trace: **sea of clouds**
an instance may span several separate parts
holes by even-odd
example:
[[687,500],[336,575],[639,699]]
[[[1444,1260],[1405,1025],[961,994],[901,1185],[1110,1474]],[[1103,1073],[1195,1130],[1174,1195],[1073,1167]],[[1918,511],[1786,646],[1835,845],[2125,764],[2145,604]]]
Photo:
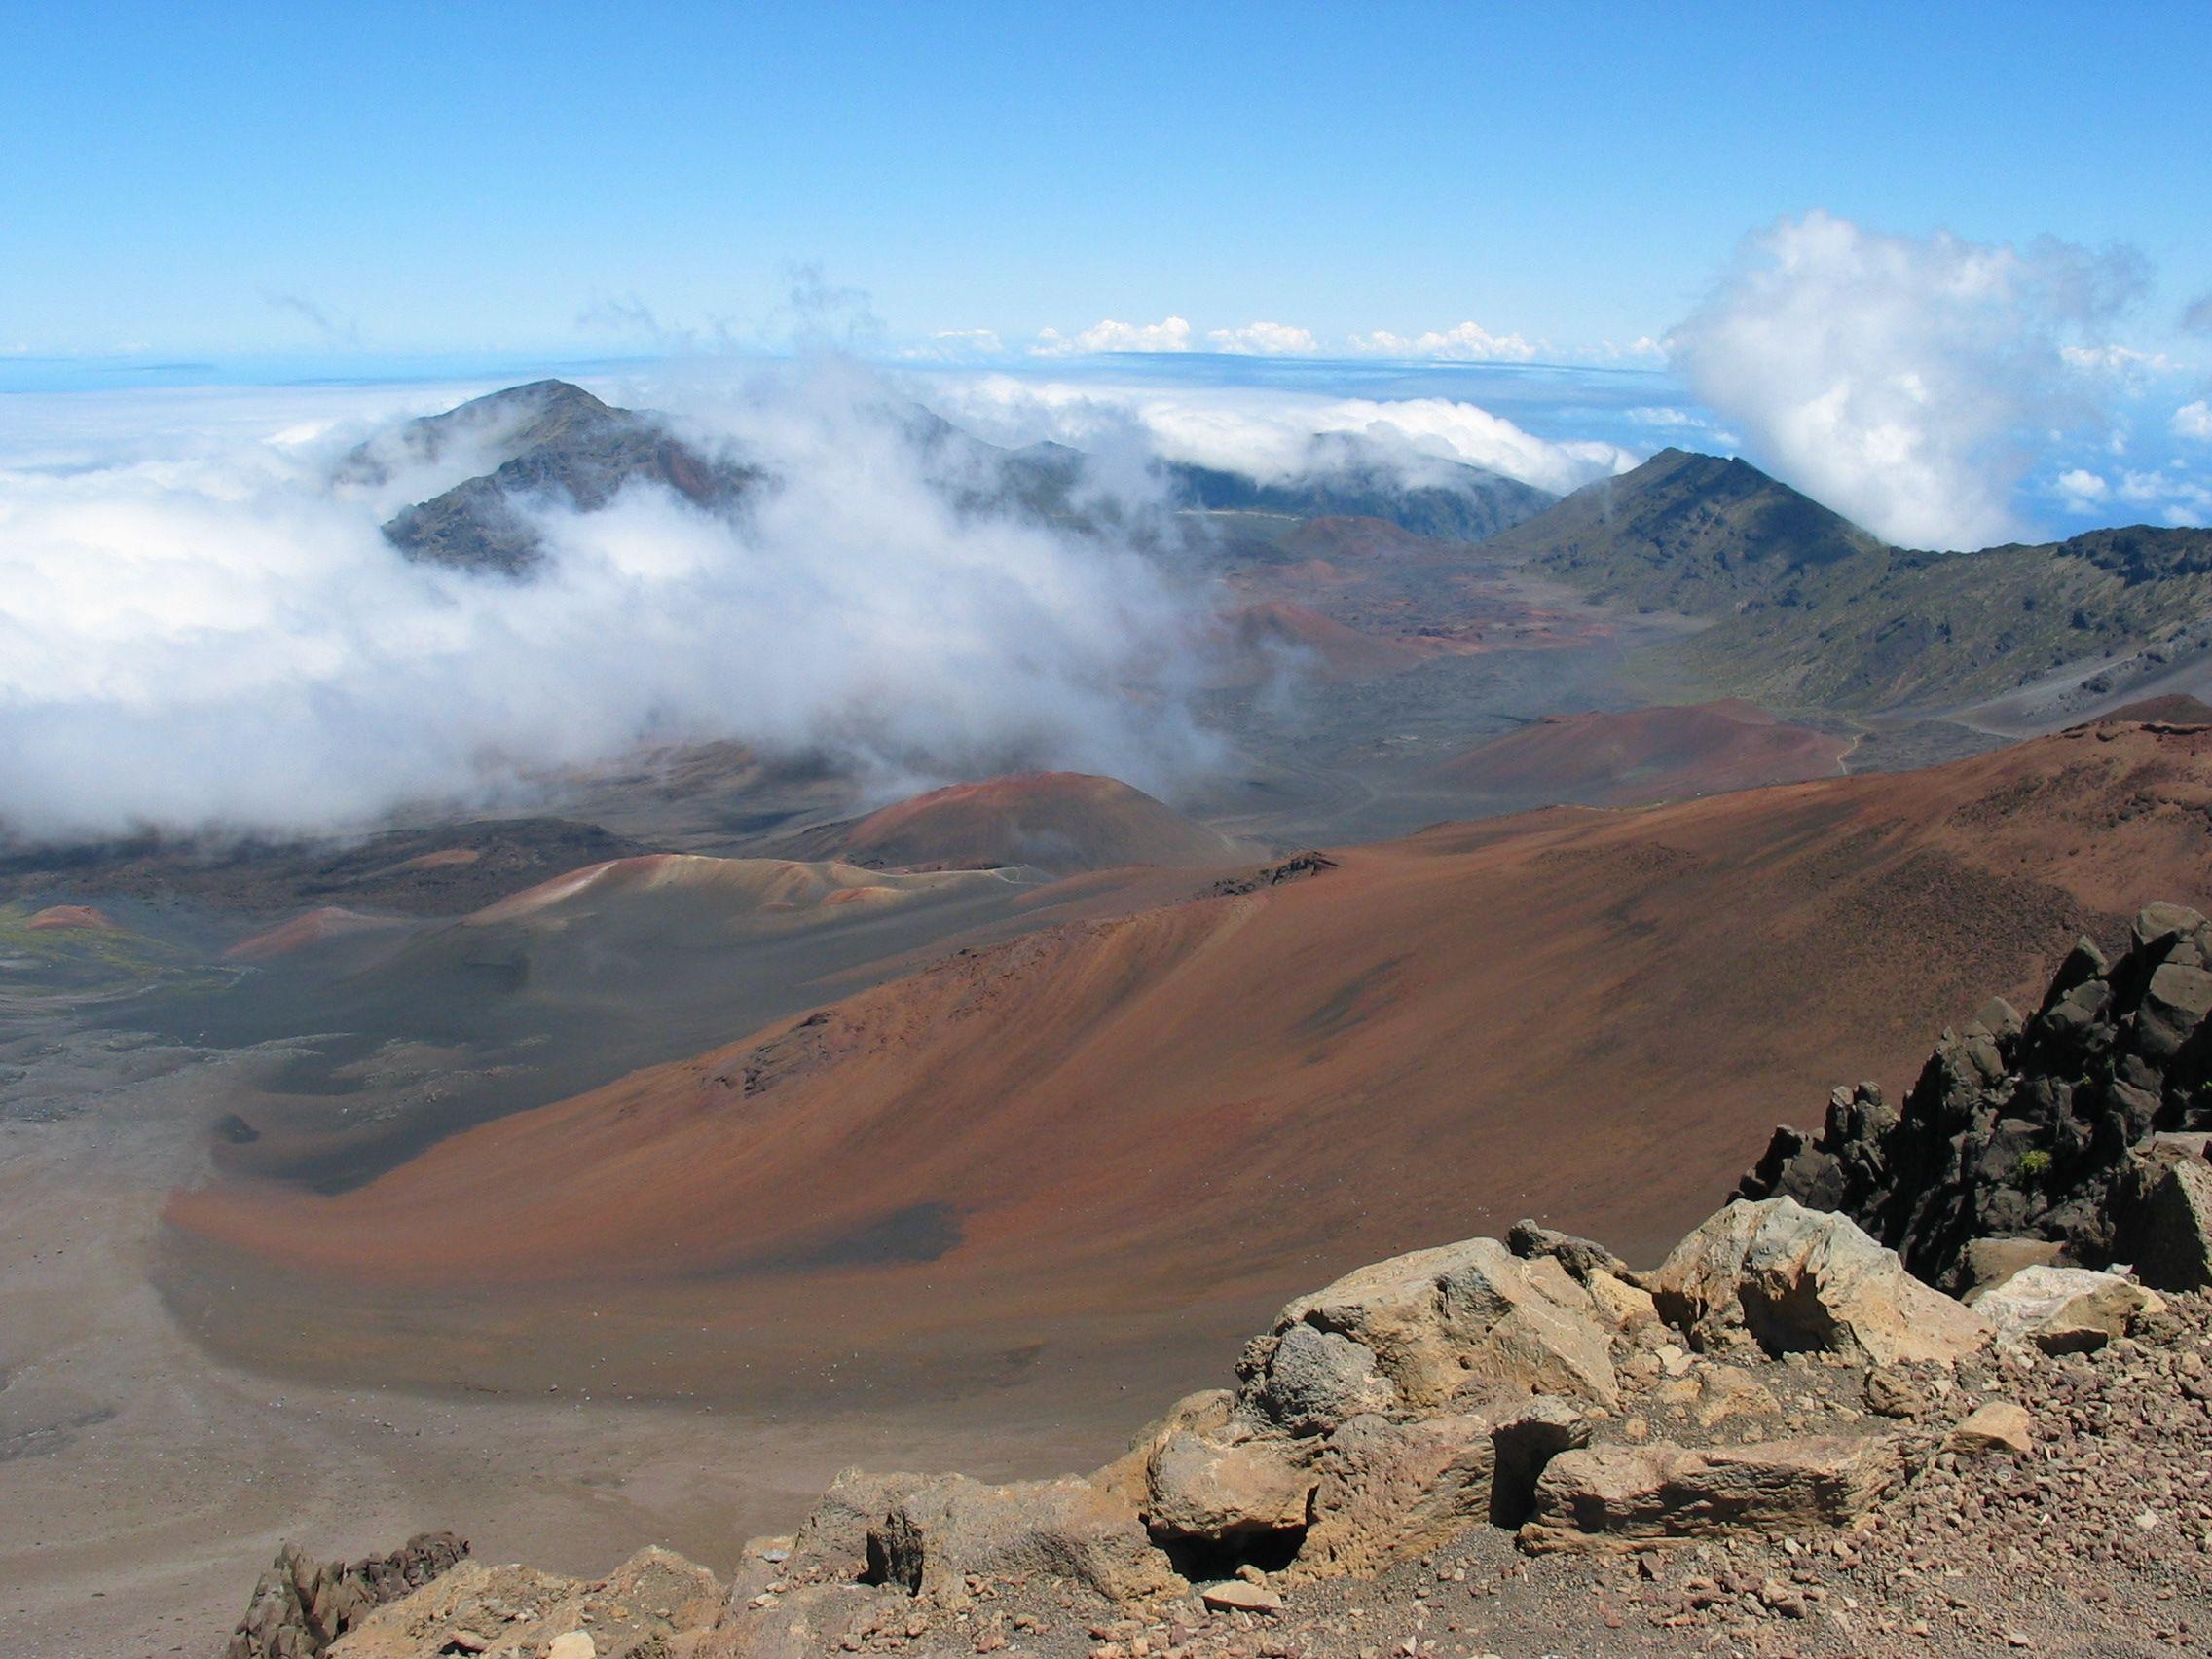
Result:
[[1209,745],[1186,709],[1193,593],[1128,546],[955,506],[889,408],[841,374],[778,376],[716,399],[712,419],[679,417],[699,441],[737,443],[778,479],[735,519],[712,516],[656,488],[629,489],[601,513],[540,512],[551,558],[523,583],[408,563],[379,533],[390,512],[465,477],[482,460],[461,455],[366,488],[333,482],[340,459],[385,420],[440,409],[475,387],[43,398],[14,403],[0,449],[0,815],[18,835],[69,838],[136,829],[304,830],[358,826],[407,804],[520,797],[544,770],[604,760],[640,742],[725,738],[924,776],[1016,764],[1074,765],[1154,783],[1205,760]]

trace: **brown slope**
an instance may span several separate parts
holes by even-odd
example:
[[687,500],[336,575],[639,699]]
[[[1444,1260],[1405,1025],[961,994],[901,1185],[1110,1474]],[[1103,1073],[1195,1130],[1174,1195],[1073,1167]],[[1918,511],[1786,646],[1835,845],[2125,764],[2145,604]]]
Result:
[[1801,782],[1839,774],[1848,740],[1776,719],[1751,703],[1733,701],[1547,717],[1444,762],[1435,769],[1440,782],[1484,795],[1522,801],[1619,805],[1682,799],[1779,783]]
[[[1801,1116],[1838,1080],[1906,1081],[1940,1024],[1965,1017],[1993,988],[2031,993],[2078,929],[2108,932],[2148,895],[2212,899],[2212,735],[2137,728],[2068,733],[1932,770],[1788,786],[1632,814],[1562,809],[1352,850],[1315,879],[1045,933],[954,959],[719,1051],[456,1136],[366,1187],[331,1199],[246,1182],[180,1195],[170,1212],[185,1235],[228,1262],[281,1262],[319,1319],[316,1352],[400,1376],[443,1378],[469,1363],[520,1365],[535,1298],[587,1297],[659,1334],[632,1347],[626,1387],[738,1387],[728,1359],[686,1373],[676,1332],[739,1330],[756,1379],[777,1374],[780,1353],[835,1349],[850,1375],[923,1353],[989,1354],[1123,1316],[1175,1315],[1175,1339],[1203,1353],[1316,1273],[1537,1213],[1649,1255],[1713,1206],[1778,1119]],[[371,1339],[349,1324],[353,1297],[399,1296],[417,1336]],[[487,1295],[502,1311],[504,1347],[475,1330]]]
[[405,925],[397,918],[368,915],[338,905],[319,906],[241,940],[223,953],[227,960],[253,962],[273,960],[308,950],[331,940],[366,933],[381,932]]
[[2212,725],[2212,706],[2192,695],[2169,694],[2139,700],[2113,710],[2089,723],[2161,722],[2178,725]]
[[1237,843],[1180,815],[1158,799],[1115,778],[1049,771],[952,785],[880,809],[859,820],[816,828],[796,837],[784,850],[801,860],[836,859],[868,867],[928,871],[1028,866],[1063,874],[1133,865],[1223,866],[1249,855]]

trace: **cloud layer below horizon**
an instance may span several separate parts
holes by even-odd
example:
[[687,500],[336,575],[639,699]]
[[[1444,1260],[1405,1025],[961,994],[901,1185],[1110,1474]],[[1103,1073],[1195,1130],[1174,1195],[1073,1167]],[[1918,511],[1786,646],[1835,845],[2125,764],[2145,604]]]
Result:
[[535,775],[613,757],[641,742],[734,738],[778,752],[820,754],[883,780],[936,781],[1016,765],[1076,766],[1161,788],[1212,756],[1188,709],[1196,600],[1131,548],[954,505],[871,379],[842,371],[770,378],[683,413],[687,427],[739,441],[780,478],[733,526],[656,489],[630,489],[602,513],[539,515],[553,556],[539,578],[518,584],[407,563],[377,529],[393,507],[454,482],[452,465],[366,491],[331,487],[331,467],[365,423],[283,397],[216,400],[205,425],[152,430],[128,398],[59,411],[78,430],[0,448],[0,820],[20,835],[71,839],[138,830],[300,831],[359,827],[409,803],[528,798]]

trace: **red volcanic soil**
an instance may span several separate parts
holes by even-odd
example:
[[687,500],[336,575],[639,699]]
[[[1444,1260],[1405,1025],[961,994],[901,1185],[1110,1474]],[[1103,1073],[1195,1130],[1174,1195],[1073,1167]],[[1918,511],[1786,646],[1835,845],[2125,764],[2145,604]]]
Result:
[[[292,1272],[291,1309],[320,1308],[322,1353],[435,1381],[479,1340],[474,1320],[569,1287],[592,1309],[658,1307],[672,1333],[708,1323],[864,1357],[953,1346],[1007,1353],[1122,1311],[1175,1310],[1180,1332],[1226,1344],[1272,1302],[1358,1262],[1542,1216],[1647,1260],[1717,1202],[1779,1120],[1817,1123],[1831,1085],[1870,1077],[1901,1089],[1944,1024],[1964,1021],[1991,992],[2032,996],[2079,931],[2115,939],[2133,910],[2156,897],[2212,905],[2212,734],[2107,727],[2062,734],[1923,772],[1834,778],[1629,813],[1562,808],[1339,852],[1338,866],[1301,881],[1041,932],[939,964],[709,1053],[456,1135],[362,1188],[332,1198],[240,1180],[177,1196],[170,1217],[197,1247]],[[346,1310],[362,1294],[456,1309],[428,1351],[358,1334]]]
[[1017,775],[950,786],[881,809],[861,819],[809,830],[791,845],[793,856],[808,859],[835,858],[869,867],[916,870],[969,869],[1027,865],[1061,874],[1134,865],[1222,866],[1248,855],[1238,844],[1180,815],[1147,793],[1110,777],[1055,772]]
[[1850,744],[1840,737],[1778,721],[1751,704],[1733,700],[1714,703],[1548,717],[1444,762],[1434,770],[1441,781],[1478,793],[1524,800],[1623,805],[1671,800],[1838,775]]
[[224,952],[227,959],[251,962],[282,957],[324,941],[364,932],[381,931],[403,925],[397,919],[365,915],[340,906],[320,906],[240,941]]
[[1454,647],[1445,641],[1380,637],[1361,632],[1295,601],[1257,600],[1230,609],[1222,618],[1232,648],[1247,678],[1261,677],[1268,671],[1268,652],[1289,652],[1330,680],[1375,679],[1418,666]]
[[65,904],[47,907],[31,915],[26,925],[29,930],[89,930],[115,931],[115,925],[105,913],[93,906]]

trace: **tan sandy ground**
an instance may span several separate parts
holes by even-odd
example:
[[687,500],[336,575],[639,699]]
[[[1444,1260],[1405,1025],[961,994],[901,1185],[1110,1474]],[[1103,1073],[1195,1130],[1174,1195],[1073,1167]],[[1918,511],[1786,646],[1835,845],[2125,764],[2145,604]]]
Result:
[[[489,1560],[528,1559],[567,1572],[603,1571],[610,1540],[663,1541],[726,1572],[745,1534],[798,1514],[844,1461],[905,1461],[1024,1474],[1093,1461],[1097,1434],[1055,1427],[1063,1409],[1043,1390],[1013,1390],[960,1409],[884,1407],[863,1421],[841,1414],[778,1419],[539,1395],[517,1400],[264,1381],[214,1363],[179,1330],[147,1279],[167,1191],[201,1171],[209,1128],[265,1055],[207,1056],[113,1038],[46,1032],[3,1046],[0,1132],[0,1651],[13,1659],[84,1659],[215,1651],[280,1539],[294,1538],[320,1555],[381,1551],[424,1526],[454,1526]],[[240,1296],[229,1316],[282,1324],[283,1305]]]

